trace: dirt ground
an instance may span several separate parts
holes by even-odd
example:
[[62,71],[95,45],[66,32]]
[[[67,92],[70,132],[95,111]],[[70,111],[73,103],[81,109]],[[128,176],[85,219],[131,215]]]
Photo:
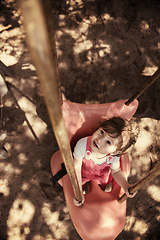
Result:
[[[7,240],[67,240],[77,240],[81,239],[72,224],[61,188],[55,187],[50,183],[51,172],[50,165],[50,159],[52,155],[58,148],[46,109],[42,93],[31,56],[26,43],[26,38],[17,1],[11,0],[0,0],[0,7],[0,72],[8,87],[8,92],[3,98],[1,110],[1,128],[7,132],[7,137],[4,142],[4,147],[9,155],[7,159],[0,158],[0,240]],[[68,1],[63,0],[55,1],[51,0],[58,59],[59,74],[63,96],[70,101],[82,103],[97,103],[112,102],[122,99],[129,99],[147,79],[159,68],[160,62],[160,2],[155,0],[121,0],[90,0]],[[147,174],[158,162],[160,151],[160,122],[160,78],[155,83],[146,90],[139,98],[139,107],[133,119],[141,128],[141,136],[135,145],[130,149],[131,170],[129,182],[134,183]],[[140,189],[135,197],[127,201],[127,211],[125,228],[115,240],[141,239],[146,240],[160,240],[160,177],[157,177],[147,185]]]

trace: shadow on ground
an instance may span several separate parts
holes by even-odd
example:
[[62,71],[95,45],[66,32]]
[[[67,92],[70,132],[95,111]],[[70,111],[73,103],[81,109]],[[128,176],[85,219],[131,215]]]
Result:
[[[16,1],[1,1],[0,5],[1,19],[1,60],[8,68],[0,68],[0,72],[7,84],[9,91],[3,98],[3,106],[1,107],[2,129],[6,130],[8,134],[4,146],[9,153],[9,158],[5,160],[0,159],[0,199],[0,206],[1,214],[0,227],[1,239],[25,239],[29,240],[42,239],[80,239],[73,226],[65,202],[62,189],[58,187],[53,187],[49,180],[51,176],[50,159],[52,155],[58,148],[51,126],[33,63],[26,44],[25,35]],[[51,1],[57,51],[58,63],[61,86],[64,97],[70,101],[82,103],[97,103],[112,102],[122,99],[129,99],[147,79],[159,68],[160,48],[160,2],[153,0],[139,1],[135,0],[129,1],[118,1],[114,0],[104,1],[97,0],[70,1]],[[158,80],[139,97],[139,107],[133,119],[141,128],[142,134],[136,145],[130,150],[131,166],[130,182],[134,183],[151,170],[158,163],[160,149],[159,144],[160,131],[159,126],[160,115],[159,108],[159,97],[160,81]],[[160,193],[159,189],[160,180],[158,176],[154,181],[140,190],[134,199],[128,199],[126,222],[124,230],[116,239],[159,239],[159,233]]]

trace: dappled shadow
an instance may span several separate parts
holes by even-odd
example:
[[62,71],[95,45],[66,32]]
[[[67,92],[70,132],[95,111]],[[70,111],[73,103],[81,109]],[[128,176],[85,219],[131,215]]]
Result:
[[[159,25],[154,23],[155,16],[159,18],[158,10],[160,5],[155,1],[152,2],[148,1],[144,3],[141,1],[124,1],[120,3],[112,1],[81,1],[76,6],[68,5],[68,9],[62,0],[61,5],[54,3],[54,8],[56,12],[54,15],[54,21],[56,30],[56,35],[59,66],[60,78],[66,98],[76,102],[86,102],[90,101],[105,102],[115,101],[120,99],[130,98],[148,77],[141,74],[149,75],[154,73],[159,66]],[[143,94],[143,99],[138,110],[141,114],[145,112],[146,108],[146,103],[150,103],[150,105],[155,106],[155,99],[157,94],[153,94],[159,84],[157,80],[153,87]],[[154,108],[151,113],[146,113],[145,116],[159,118],[157,113]]]
[[16,5],[15,1],[7,1],[3,0],[1,1],[0,2],[0,14],[1,24],[6,28],[0,31],[1,34],[4,31],[8,31],[17,27],[20,27],[19,22],[18,23],[20,16],[16,14],[15,9]]
[[[159,191],[160,179],[160,177],[157,177],[152,183],[149,187],[143,187],[143,188],[139,190],[138,194],[135,196],[134,200],[128,200],[127,205],[127,210],[126,229],[116,238],[117,240],[124,239],[159,239],[159,231],[156,230],[159,228],[159,205],[160,207],[159,199],[160,201],[158,194],[156,194],[156,191]],[[138,199],[141,198],[141,200]],[[137,195],[139,194],[140,196]]]
[[10,106],[12,107],[3,107],[1,110],[1,112],[0,117],[2,113],[2,117],[3,120],[2,125],[2,130],[8,131],[6,132],[8,133],[12,133],[10,132],[16,131],[19,125],[23,124],[24,120],[25,120],[24,113],[19,109],[14,106]]
[[[9,91],[3,98],[3,127],[8,133],[4,146],[9,154],[9,158],[5,160],[0,159],[0,206],[1,212],[0,231],[2,239],[12,239],[15,234],[15,240],[25,238],[29,240],[37,238],[47,239],[80,239],[73,226],[66,205],[62,189],[58,187],[53,187],[49,180],[51,176],[50,159],[52,155],[58,148],[47,112],[40,87],[27,45],[18,10],[15,1],[1,1],[0,5],[1,17],[1,60],[8,68],[1,70],[2,75],[9,87]],[[75,2],[61,0],[59,1],[51,1],[58,59],[58,63],[61,86],[65,98],[74,102],[87,103],[97,103],[112,102],[117,100],[130,98],[147,79],[151,75],[159,68],[160,48],[160,3],[155,0],[139,1],[135,0],[129,1],[125,0],[121,1],[112,0],[106,1],[99,0],[91,1],[84,0]],[[160,117],[159,104],[159,97],[160,81],[158,80],[139,97],[139,107],[133,119],[141,128],[142,134],[137,143],[130,151],[131,165],[130,183],[134,183],[151,170],[158,162],[160,151],[159,137],[160,133],[159,124]],[[116,239],[159,239],[159,234],[157,230],[159,226],[160,198],[159,193],[160,180],[158,176],[154,181],[140,190],[134,198],[128,200],[126,224],[124,230]]]

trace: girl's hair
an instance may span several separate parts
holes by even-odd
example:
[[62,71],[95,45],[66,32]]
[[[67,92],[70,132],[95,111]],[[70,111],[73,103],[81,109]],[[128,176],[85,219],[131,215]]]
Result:
[[107,120],[102,123],[101,122],[99,127],[100,127],[109,134],[110,137],[115,138],[122,136],[122,142],[117,146],[117,150],[120,151],[120,154],[118,154],[119,156],[123,154],[128,148],[136,142],[139,135],[139,129],[134,124],[127,120],[120,117],[114,117],[112,118]]

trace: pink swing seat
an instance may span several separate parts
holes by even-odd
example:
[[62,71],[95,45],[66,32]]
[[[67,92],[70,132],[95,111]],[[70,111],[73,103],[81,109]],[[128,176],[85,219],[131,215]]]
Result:
[[[59,182],[63,188],[67,205],[69,210],[72,221],[77,231],[83,240],[112,240],[116,238],[124,228],[126,217],[126,201],[120,204],[116,201],[124,192],[117,183],[113,179],[113,184],[112,191],[108,193],[102,191],[96,182],[91,181],[91,191],[85,195],[85,202],[82,208],[75,206],[73,202],[73,197],[74,195],[68,174],[59,180]],[[77,141],[81,138],[92,134],[98,127],[99,123],[114,116],[119,116],[123,118],[130,119],[136,111],[138,106],[138,101],[136,100],[128,106],[125,105],[126,99],[111,103],[99,104],[84,104],[74,103],[67,101],[63,101],[62,110],[63,115],[71,146],[71,149],[73,149]],[[61,168],[61,164],[63,161],[59,150],[51,157],[51,164],[52,174],[55,175]],[[127,154],[120,157],[121,168],[127,177],[130,171],[130,164],[128,155]]]

